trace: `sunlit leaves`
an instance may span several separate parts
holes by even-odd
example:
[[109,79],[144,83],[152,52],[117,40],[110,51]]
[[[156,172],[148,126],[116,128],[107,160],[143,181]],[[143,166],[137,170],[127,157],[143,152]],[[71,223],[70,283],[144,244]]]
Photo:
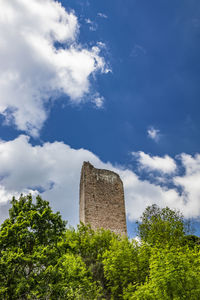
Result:
[[56,299],[61,300],[65,299],[90,300],[113,299],[140,300],[180,300],[184,299],[191,300],[200,300],[200,253],[199,238],[193,235],[187,236],[184,221],[181,214],[168,208],[161,209],[155,205],[147,208],[142,217],[138,228],[141,240],[137,241],[116,235],[108,230],[100,229],[95,231],[89,226],[79,225],[77,229],[67,228],[59,213],[54,214],[48,202],[38,197],[34,202],[31,195],[22,196],[17,200],[13,198],[9,217],[2,225],[0,231],[0,299],[10,300],[43,299]]

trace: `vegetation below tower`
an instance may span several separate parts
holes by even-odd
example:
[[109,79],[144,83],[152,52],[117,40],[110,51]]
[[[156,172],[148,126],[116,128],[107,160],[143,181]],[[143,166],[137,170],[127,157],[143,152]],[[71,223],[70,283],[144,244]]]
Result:
[[59,213],[53,213],[49,203],[38,196],[35,203],[30,195],[22,196],[17,200],[13,197],[12,206],[9,212],[9,218],[1,225],[0,234],[0,299],[91,299],[154,299],[189,299],[193,300],[200,299],[200,239],[193,235],[188,235],[188,229],[181,214],[168,208],[161,209],[155,205],[146,208],[138,225],[138,234],[140,238],[140,242],[116,235],[108,230],[100,229],[94,232],[89,226],[79,225],[77,231],[73,228],[67,228]]

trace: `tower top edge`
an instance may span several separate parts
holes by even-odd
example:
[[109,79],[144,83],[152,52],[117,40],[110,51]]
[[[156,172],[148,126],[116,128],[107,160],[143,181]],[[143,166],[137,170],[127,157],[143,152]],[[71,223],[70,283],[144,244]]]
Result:
[[121,179],[118,173],[115,172],[111,170],[105,169],[96,168],[88,161],[84,161],[82,166],[82,170],[84,169],[88,169],[88,168],[92,170],[95,170],[96,172],[100,172],[112,174],[116,175],[120,180],[121,180]]

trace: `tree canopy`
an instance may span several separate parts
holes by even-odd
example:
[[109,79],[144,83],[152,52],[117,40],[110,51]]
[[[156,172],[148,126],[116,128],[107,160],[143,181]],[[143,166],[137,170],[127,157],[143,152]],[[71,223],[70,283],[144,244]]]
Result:
[[138,225],[138,231],[140,238],[140,242],[116,235],[108,230],[101,229],[94,231],[91,227],[80,224],[76,229],[67,227],[60,214],[53,212],[48,202],[38,196],[34,202],[31,195],[22,196],[18,199],[13,198],[11,208],[9,212],[9,218],[2,223],[0,230],[0,299],[86,299],[150,299],[154,300],[183,299],[200,299],[200,251],[199,238],[193,235],[186,235],[186,229],[183,216],[179,212],[166,208],[162,209],[154,205],[145,210]]
[[140,219],[142,219],[138,222],[138,234],[142,240],[151,244],[154,245],[158,243],[163,245],[168,244],[176,244],[182,242],[183,238],[186,234],[188,230],[188,222],[186,223],[182,214],[178,211],[170,209],[169,207],[161,208],[155,204],[151,206],[148,206],[142,215]]

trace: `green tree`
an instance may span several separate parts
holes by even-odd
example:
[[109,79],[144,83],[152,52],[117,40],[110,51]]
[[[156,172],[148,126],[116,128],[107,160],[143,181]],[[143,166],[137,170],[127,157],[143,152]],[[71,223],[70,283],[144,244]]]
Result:
[[9,218],[1,225],[0,236],[0,294],[3,299],[29,299],[27,298],[33,299],[33,295],[31,293],[37,285],[37,282],[49,265],[54,264],[59,255],[58,243],[60,242],[65,232],[66,222],[61,219],[60,213],[53,213],[48,202],[43,200],[38,196],[35,203],[33,201],[31,195],[24,196],[22,194],[18,201],[14,197],[11,202],[12,206],[9,212]]
[[104,260],[103,259],[104,270],[105,276],[108,282],[108,285],[110,292],[111,299],[123,299],[123,292],[128,286],[130,284],[135,287],[140,284],[144,283],[149,270],[149,266],[150,248],[148,245],[138,245],[138,243],[134,241],[130,242],[127,238],[121,238],[123,239],[113,241],[109,249],[103,254]]
[[108,230],[101,229],[94,231],[90,226],[80,225],[76,230],[72,228],[66,229],[66,222],[61,219],[60,213],[53,213],[48,202],[43,200],[38,196],[35,201],[29,196],[22,196],[17,200],[13,198],[11,208],[9,212],[9,218],[1,225],[0,232],[0,299],[11,300],[42,299],[81,299],[91,300],[110,299],[141,299],[164,300],[173,299],[177,300],[186,299],[193,300],[200,299],[200,255],[199,238],[193,235],[187,236],[183,216],[178,212],[167,208],[161,209],[154,205],[146,209],[138,226],[141,242],[131,241],[127,238],[118,236]]
[[[91,264],[98,264],[97,257],[101,250],[107,242],[106,234],[102,237],[98,238],[96,233],[89,234],[89,229],[82,227],[77,231],[70,229],[66,230],[66,222],[63,221],[59,213],[53,213],[49,203],[45,201],[39,196],[33,202],[32,195],[22,196],[17,200],[13,197],[12,206],[9,212],[9,217],[2,225],[0,231],[0,299],[61,299],[99,299],[101,292],[101,288],[94,279],[91,269]],[[91,254],[91,262],[88,260]],[[108,236],[112,235],[109,231]]]
[[167,207],[162,209],[157,206],[156,204],[147,207],[142,216],[140,222],[138,222],[138,233],[141,239],[146,242],[152,245],[159,244],[164,246],[166,245],[173,245],[182,243],[184,237],[187,232],[187,227],[182,214],[179,211],[173,210]]
[[136,291],[135,291],[134,287],[129,286],[125,294],[124,299],[137,300],[169,300],[173,299],[178,300],[196,300],[200,299],[200,253],[198,248],[192,250],[186,247],[177,248],[176,247],[159,248],[152,249],[152,254],[150,260],[150,275],[147,279],[144,285],[139,285]]
[[[92,273],[90,272],[80,256],[69,253],[65,253],[58,259],[56,265],[49,265],[45,270],[40,282],[38,282],[37,290],[37,295],[38,299],[46,299],[47,295],[51,299],[72,299],[70,300],[78,299],[82,300],[83,299],[87,300],[95,299],[99,299],[101,293],[101,289],[92,278]],[[47,291],[46,286],[49,286]]]
[[5,220],[1,227],[1,249],[15,247],[22,248],[24,252],[31,253],[35,245],[45,245],[56,244],[64,234],[66,227],[66,222],[62,220],[60,213],[53,213],[48,201],[43,200],[40,196],[35,197],[37,198],[35,204],[31,195],[24,196],[22,194],[18,201],[13,197],[11,202],[12,206],[9,212],[9,218]]
[[114,239],[115,240],[120,240],[120,237],[116,235],[109,230],[99,229],[95,231],[88,225],[80,224],[78,227],[77,231],[72,228],[66,231],[66,235],[65,236],[63,245],[66,249],[70,249],[70,252],[76,255],[80,255],[87,268],[92,274],[92,280],[97,283],[97,285],[103,293],[103,296],[107,299],[109,299],[109,295],[108,282],[105,277],[103,265],[104,254],[110,247]]
[[187,245],[191,248],[194,248],[198,245],[200,245],[200,237],[198,237],[194,235],[190,234],[191,235],[186,235],[183,240],[183,245]]

